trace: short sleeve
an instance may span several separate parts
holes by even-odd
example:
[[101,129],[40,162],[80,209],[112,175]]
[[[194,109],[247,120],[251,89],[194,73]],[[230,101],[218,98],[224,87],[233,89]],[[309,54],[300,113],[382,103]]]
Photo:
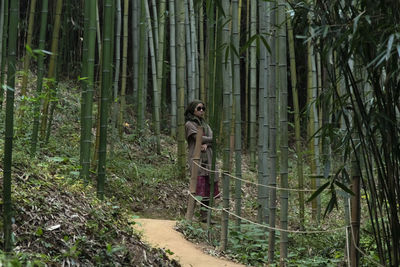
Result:
[[188,121],[187,121],[185,125],[186,139],[187,140],[192,134],[196,134],[197,132],[197,126],[194,122]]

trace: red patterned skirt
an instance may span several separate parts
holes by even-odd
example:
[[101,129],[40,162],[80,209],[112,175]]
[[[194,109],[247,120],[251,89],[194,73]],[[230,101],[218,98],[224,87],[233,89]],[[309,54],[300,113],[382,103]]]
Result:
[[[196,195],[199,196],[203,197],[203,199],[208,199],[210,196],[210,187],[209,176],[198,176],[197,179],[196,191]],[[216,198],[220,197],[219,187],[218,186],[218,182],[214,182],[214,198]]]

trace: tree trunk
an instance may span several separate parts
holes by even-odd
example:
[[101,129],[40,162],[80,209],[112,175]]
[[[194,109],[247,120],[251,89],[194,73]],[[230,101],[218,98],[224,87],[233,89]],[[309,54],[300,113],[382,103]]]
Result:
[[[276,92],[277,88],[276,81],[276,22],[276,3],[272,2],[270,12],[271,38],[270,44],[271,49],[270,68],[269,100],[269,122],[270,130],[269,128],[270,146],[270,169],[269,186],[273,187],[277,187],[276,166],[277,161],[276,128],[277,128],[276,121]],[[275,227],[276,223],[276,189],[272,188],[269,191],[269,207],[270,211],[269,216],[269,227]],[[275,237],[275,230],[270,229],[269,234],[269,238],[268,257],[269,263],[274,263]]]
[[122,59],[122,65],[121,86],[120,101],[119,120],[118,118],[119,124],[118,123],[119,130],[119,134],[121,138],[122,136],[125,120],[124,121],[124,116],[126,105],[126,92],[127,72],[127,68],[128,58],[127,60],[128,52],[128,24],[129,4],[129,0],[124,0],[124,4],[123,25],[123,41],[122,54],[123,52]]
[[177,93],[176,66],[176,33],[175,28],[176,30],[175,13],[175,5],[174,0],[169,0],[169,11],[170,33],[170,75],[171,97],[171,135],[174,139],[177,135]]
[[177,126],[178,158],[178,162],[179,176],[182,180],[185,177],[186,161],[185,130],[184,127],[185,122],[184,119],[184,110],[185,88],[185,33],[185,12],[184,5],[183,1],[176,1],[176,23],[177,28],[176,32],[177,54],[177,116]]
[[[2,44],[1,65],[1,75],[0,80],[1,84],[4,84],[5,76],[6,78],[5,72],[6,72],[5,68],[7,59],[7,43],[8,37],[9,17],[9,2],[8,0],[4,0],[4,11],[3,9],[4,15],[4,24],[2,28],[3,33],[2,34]],[[4,98],[4,90],[3,86],[0,86],[0,107],[2,107]]]
[[103,29],[104,30],[103,37],[103,41],[102,48],[103,46],[102,56],[103,60],[102,71],[101,104],[100,115],[100,126],[98,166],[97,195],[99,199],[103,200],[104,196],[104,187],[106,176],[106,165],[107,143],[108,112],[110,91],[112,86],[111,53],[113,36],[112,33],[112,25],[111,21],[113,17],[112,0],[104,0],[104,21],[105,21]]
[[3,174],[3,223],[4,245],[4,252],[11,252],[13,244],[12,239],[12,207],[11,190],[12,178],[11,174],[12,170],[12,159],[14,127],[14,101],[15,83],[16,65],[17,43],[17,36],[19,16],[19,0],[15,0],[10,3],[9,29],[8,50],[8,61],[7,82],[6,103],[5,126],[4,156],[3,161],[4,167]]
[[[256,43],[257,42],[253,41],[250,47],[250,97],[249,101],[250,109],[250,116],[249,120],[250,124],[249,133],[249,140],[250,162],[250,169],[255,170],[256,168],[256,132],[257,130],[256,119],[257,95],[257,54]],[[254,37],[257,33],[257,0],[251,0],[250,9],[250,37]]]
[[56,72],[56,63],[58,52],[59,34],[62,8],[63,4],[63,0],[57,0],[56,5],[56,11],[53,32],[52,37],[51,52],[48,73],[48,79],[46,89],[46,96],[44,100],[42,111],[42,118],[40,130],[40,138],[45,139],[46,132],[48,120],[49,111],[49,107],[50,103],[55,96]]
[[153,126],[155,134],[156,140],[156,151],[159,155],[161,153],[160,134],[160,112],[158,86],[157,81],[157,77],[156,58],[152,32],[151,23],[150,13],[147,1],[144,1],[145,5],[147,21],[149,38],[149,43],[151,59],[152,72],[153,92]]
[[297,155],[296,164],[298,181],[299,197],[299,217],[300,229],[304,230],[305,217],[304,216],[305,209],[304,194],[301,190],[305,189],[304,188],[303,165],[303,157],[301,140],[300,123],[300,112],[298,95],[296,67],[295,56],[294,37],[291,18],[288,12],[287,15],[287,22],[289,46],[290,62],[290,71],[292,90],[293,103],[294,113],[295,135],[296,155]]
[[[33,122],[33,126],[31,140],[31,155],[34,156],[36,152],[39,127],[40,111],[40,101],[36,101],[34,104],[33,113],[34,118]],[[48,12],[48,0],[42,0],[41,19],[41,23],[39,37],[39,50],[42,51],[45,49],[46,36],[46,32]],[[35,96],[36,100],[39,100],[42,93],[43,80],[44,72],[44,55],[46,55],[42,52],[38,55],[38,59],[37,68],[38,68],[37,75],[37,84]]]
[[[32,0],[30,4],[30,9],[28,23],[28,28],[26,46],[26,51],[23,64],[23,68],[24,68],[23,72],[21,88],[21,94],[22,96],[26,96],[26,90],[28,81],[29,69],[30,61],[31,57],[32,41],[32,36],[34,24],[35,11],[36,7],[36,0]],[[21,106],[20,113],[20,127],[18,128],[22,127],[22,118],[24,115],[24,107],[26,104],[25,98],[22,98],[21,101],[20,108]]]
[[[119,88],[120,67],[121,63],[121,33],[122,15],[121,0],[116,0],[116,22],[117,22],[115,31],[115,63],[114,68],[115,70],[113,88],[113,97],[111,102],[112,104],[112,123],[111,121],[112,127],[112,138],[116,138],[117,133],[116,132],[117,128],[119,124],[118,120],[119,96],[118,98]],[[113,149],[110,150],[113,151]]]
[[90,173],[89,175],[90,163],[90,153],[92,142],[92,132],[93,110],[94,79],[95,62],[96,28],[96,0],[89,0],[89,16],[88,29],[84,29],[89,32],[85,36],[87,39],[87,61],[82,63],[87,66],[86,71],[87,78],[85,82],[86,92],[82,101],[84,101],[84,110],[82,111],[83,115],[82,117],[83,119],[82,125],[83,129],[81,138],[82,140],[81,144],[83,147],[81,148],[82,152],[82,157],[81,161],[82,167],[81,172],[81,176],[84,181],[89,181]]
[[[280,107],[279,106],[280,114],[280,149],[281,151],[280,170],[281,188],[289,188],[288,179],[288,129],[287,110],[288,106],[287,71],[286,25],[286,15],[285,0],[280,0],[278,3],[278,23],[279,27],[278,34],[278,49],[279,67]],[[288,228],[288,216],[289,192],[286,190],[281,190],[280,227],[286,231]],[[288,233],[284,231],[281,231],[280,235],[280,266],[287,266],[288,248]]]

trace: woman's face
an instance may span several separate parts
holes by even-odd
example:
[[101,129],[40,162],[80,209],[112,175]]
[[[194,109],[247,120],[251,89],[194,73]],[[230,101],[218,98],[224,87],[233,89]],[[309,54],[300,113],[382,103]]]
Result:
[[194,111],[194,115],[200,118],[204,118],[205,108],[205,106],[201,103],[199,103],[196,107]]

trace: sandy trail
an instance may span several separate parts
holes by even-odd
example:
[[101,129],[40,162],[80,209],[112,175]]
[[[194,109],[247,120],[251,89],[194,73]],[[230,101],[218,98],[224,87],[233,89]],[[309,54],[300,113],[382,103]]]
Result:
[[175,230],[174,227],[177,221],[168,220],[146,219],[134,219],[137,223],[134,227],[138,230],[143,232],[144,240],[153,246],[171,250],[174,254],[169,256],[178,261],[183,267],[220,267],[225,266],[229,267],[244,266],[239,264],[213,257],[204,253],[201,249],[201,247],[184,239],[183,235]]

